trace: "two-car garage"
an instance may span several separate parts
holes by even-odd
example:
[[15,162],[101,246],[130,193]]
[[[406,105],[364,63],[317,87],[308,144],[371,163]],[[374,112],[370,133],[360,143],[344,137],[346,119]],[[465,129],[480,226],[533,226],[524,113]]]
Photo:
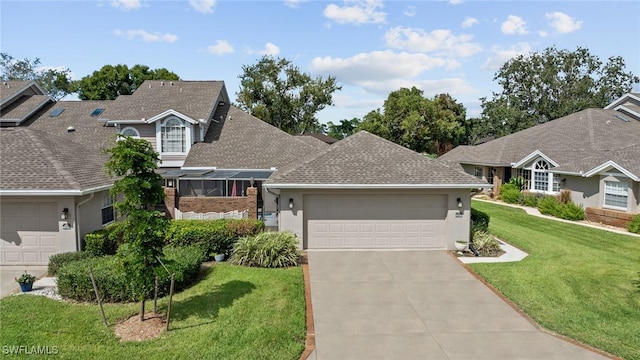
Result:
[[444,233],[447,211],[447,196],[440,194],[436,195],[406,194],[346,194],[303,195],[306,241],[306,249],[355,249],[424,248],[445,249],[446,245]]

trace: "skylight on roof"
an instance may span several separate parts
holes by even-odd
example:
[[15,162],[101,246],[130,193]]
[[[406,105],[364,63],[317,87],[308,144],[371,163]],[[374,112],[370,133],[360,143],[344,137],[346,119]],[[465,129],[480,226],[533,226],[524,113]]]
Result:
[[616,114],[615,117],[625,122],[629,122],[629,120],[623,116],[621,115]]
[[96,108],[90,115],[90,116],[95,117],[100,115],[104,110],[104,108]]
[[49,116],[52,117],[56,117],[60,115],[64,110],[64,108],[55,108],[50,114]]

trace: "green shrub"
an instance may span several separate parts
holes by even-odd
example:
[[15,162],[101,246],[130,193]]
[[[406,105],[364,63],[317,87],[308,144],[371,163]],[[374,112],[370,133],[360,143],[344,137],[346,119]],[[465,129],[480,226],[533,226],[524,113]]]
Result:
[[522,195],[520,188],[516,185],[509,183],[500,186],[500,198],[507,203],[511,203],[515,204],[520,203]]
[[633,216],[627,227],[628,231],[634,233],[640,234],[640,214]]
[[521,204],[527,206],[533,207],[537,207],[539,201],[542,197],[542,195],[538,193],[524,192],[520,200]]
[[[126,270],[117,256],[104,256],[102,257],[94,257],[67,263],[59,269],[57,282],[59,294],[63,297],[79,301],[95,301],[95,296],[88,269],[92,268],[99,292],[104,302],[121,302],[136,301],[127,284]],[[184,288],[195,281],[199,273],[201,263],[205,260],[200,248],[192,246],[177,248],[165,248],[163,262],[170,272],[175,274],[175,291]],[[159,296],[168,295],[170,284],[170,275],[162,266],[158,266],[155,271],[159,279]],[[147,299],[152,297],[153,290],[146,294]]]
[[56,275],[57,272],[60,267],[67,263],[85,259],[92,257],[90,253],[80,251],[82,252],[68,252],[55,254],[50,256],[49,260],[48,269],[48,274],[52,276]]
[[507,184],[515,186],[518,190],[522,190],[524,186],[525,182],[525,179],[521,176],[517,176],[519,177],[513,177],[509,180]]
[[298,242],[294,234],[290,232],[264,232],[255,236],[250,236],[242,238],[235,244],[230,261],[233,264],[254,267],[276,268],[280,267],[297,266],[300,259],[300,252],[298,248]]
[[124,243],[123,238],[125,222],[116,222],[105,226],[104,229],[97,230],[87,234],[84,237],[84,250],[94,256],[115,255],[119,246]]
[[483,231],[476,231],[473,235],[472,243],[481,256],[495,256],[501,253],[500,245],[493,235],[487,232]]
[[560,204],[557,198],[553,196],[545,196],[539,200],[538,204],[538,208],[541,214],[559,217],[558,216],[560,213]]
[[576,204],[571,201],[560,205],[560,214],[558,214],[558,217],[568,220],[576,221],[585,219],[585,213],[584,208],[580,205]]
[[472,207],[471,210],[471,219],[470,236],[470,240],[474,233],[478,231],[482,231],[487,232],[489,225],[490,217],[487,213],[477,210]]
[[178,246],[197,245],[206,256],[211,258],[215,253],[229,255],[234,245],[241,237],[245,236],[254,235],[264,230],[264,222],[253,219],[231,220],[219,219],[221,220],[176,220],[172,221],[166,235],[166,243],[172,246]]

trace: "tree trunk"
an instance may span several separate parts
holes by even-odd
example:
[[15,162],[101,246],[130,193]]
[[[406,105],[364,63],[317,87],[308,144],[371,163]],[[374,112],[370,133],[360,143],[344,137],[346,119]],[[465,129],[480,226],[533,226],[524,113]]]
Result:
[[145,309],[145,299],[146,298],[142,297],[140,307],[140,320],[141,322],[144,321]]

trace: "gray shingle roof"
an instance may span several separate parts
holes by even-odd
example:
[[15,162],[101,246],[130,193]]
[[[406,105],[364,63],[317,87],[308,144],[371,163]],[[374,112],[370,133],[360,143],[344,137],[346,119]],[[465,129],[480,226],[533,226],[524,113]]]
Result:
[[7,81],[2,81],[0,88],[0,101],[3,102],[12,97],[16,96],[22,90],[31,84],[35,85],[35,81],[11,80]]
[[[54,104],[50,104],[37,113],[35,117],[27,121],[25,125],[34,130],[39,130],[54,135],[58,136],[66,141],[71,141],[91,148],[100,149],[110,147],[115,139],[115,135],[117,131],[115,127],[106,127],[95,117],[90,116],[93,111],[97,108],[109,109],[114,106],[115,101],[59,101]],[[56,108],[62,108],[65,110],[56,117],[49,117],[51,111]],[[70,133],[67,130],[70,125],[76,130]]]
[[0,118],[4,121],[14,121],[19,123],[25,120],[26,117],[48,102],[52,101],[50,97],[46,95],[34,95],[32,96],[22,96],[17,100],[12,103],[1,110]]
[[281,167],[318,151],[317,147],[309,145],[296,137],[286,133],[261,120],[246,113],[237,108],[228,105],[217,108],[214,119],[221,119],[218,123],[212,122],[206,134],[204,142],[194,144],[191,148],[183,167],[215,167],[225,169],[269,169],[273,167]]
[[89,148],[65,138],[29,128],[23,127],[3,128],[0,132],[0,169],[0,189],[4,191],[11,190],[45,190],[49,191],[66,190],[86,191],[95,188],[111,185],[113,181],[101,170],[108,157],[96,148]]
[[356,184],[379,185],[399,185],[403,184],[422,185],[471,185],[475,187],[487,184],[478,179],[459,170],[455,170],[439,162],[365,131],[361,131],[332,145],[325,150],[298,163],[292,164],[287,168],[279,170],[268,179],[264,184],[336,184],[341,185]]
[[314,136],[298,135],[297,138],[298,139],[308,144],[309,145],[313,146],[319,150],[324,149],[330,145]]
[[[629,121],[623,121],[618,117],[621,113],[613,110],[597,109],[587,109],[522,131],[475,146],[460,146],[441,156],[439,160],[450,164],[457,163],[502,166],[510,166],[538,150],[559,164],[556,170],[570,172],[586,172],[609,160],[614,161],[620,165],[628,163],[630,168],[636,168],[640,154],[640,121],[626,115],[622,116]],[[633,173],[640,175],[640,171]]]
[[114,106],[106,110],[100,117],[104,119],[115,120],[139,120],[143,118],[147,119],[162,113],[167,110],[172,109],[181,113],[195,120],[202,119],[208,119],[224,87],[224,81],[156,81],[146,80],[132,95],[120,96],[115,100]]

